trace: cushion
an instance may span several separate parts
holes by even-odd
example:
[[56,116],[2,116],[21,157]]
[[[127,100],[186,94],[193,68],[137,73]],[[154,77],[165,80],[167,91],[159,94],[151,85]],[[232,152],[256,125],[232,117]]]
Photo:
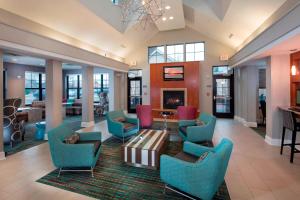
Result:
[[127,120],[123,117],[117,117],[113,119],[115,120],[113,121],[121,122],[125,122]]
[[94,155],[96,155],[98,151],[101,146],[101,141],[99,140],[86,140],[84,141],[78,141],[77,144],[93,144],[94,146]]
[[80,137],[81,136],[77,133],[75,133],[71,135],[66,137],[65,139],[65,143],[68,144],[75,144],[79,141]]
[[124,127],[124,131],[127,132],[137,128],[136,124],[132,124],[132,123],[125,122],[124,124],[123,122]]
[[176,156],[175,154],[175,158],[188,162],[195,163],[199,158],[191,154],[183,152],[179,152]]

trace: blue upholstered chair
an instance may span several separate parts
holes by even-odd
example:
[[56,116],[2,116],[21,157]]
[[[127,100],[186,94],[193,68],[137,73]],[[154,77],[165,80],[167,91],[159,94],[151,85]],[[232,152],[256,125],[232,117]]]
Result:
[[[200,198],[204,200],[212,199],[215,194],[218,190],[222,183],[223,183],[233,146],[232,142],[227,139],[223,139],[219,145],[214,148],[210,148],[188,142],[184,142],[183,152],[191,157],[195,157],[194,162],[187,161],[166,155],[162,155],[160,161],[160,176],[162,181],[166,184],[165,187],[166,188],[182,194],[186,193],[191,196]],[[202,158],[204,154],[205,152],[206,157]]]
[[[64,171],[76,171],[74,170],[83,171],[91,171],[93,178],[93,170],[96,164],[100,154],[101,138],[101,132],[97,132],[79,133],[80,137],[78,143],[74,144],[66,144],[64,141],[67,136],[74,134],[74,131],[73,131],[65,125],[63,124],[53,129],[48,132],[48,140],[50,148],[51,155],[53,163],[58,169],[59,167],[59,172],[58,176],[60,176],[60,173]],[[90,168],[87,170],[82,170],[85,168]]]
[[124,144],[125,137],[126,138],[130,137],[136,134],[139,130],[139,119],[135,118],[131,118],[125,115],[123,111],[110,111],[112,112],[108,112],[106,116],[108,128],[109,132],[114,136],[122,140]]
[[[180,120],[179,123],[179,134],[182,138],[184,141],[188,141],[196,143],[199,142],[203,142],[212,141],[213,136],[216,122],[216,117],[210,114],[206,113],[201,113],[197,120]],[[203,123],[202,125],[197,125],[196,121]]]

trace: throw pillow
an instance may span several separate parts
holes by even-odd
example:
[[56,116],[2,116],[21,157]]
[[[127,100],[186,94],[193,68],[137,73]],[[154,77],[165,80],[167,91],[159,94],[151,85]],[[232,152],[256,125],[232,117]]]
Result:
[[198,159],[198,161],[200,161],[204,160],[207,156],[209,152],[204,152]]
[[71,135],[66,137],[65,139],[65,143],[68,144],[75,144],[79,141],[80,137],[81,136],[77,133],[75,133]]
[[202,120],[196,119],[195,124],[196,122],[196,126],[200,126],[205,125],[204,122],[200,121]]
[[125,122],[127,120],[123,117],[118,117],[114,119],[115,121],[120,122]]

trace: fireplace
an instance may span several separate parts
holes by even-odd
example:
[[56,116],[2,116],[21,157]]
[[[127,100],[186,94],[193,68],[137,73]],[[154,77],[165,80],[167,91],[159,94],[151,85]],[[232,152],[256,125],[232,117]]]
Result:
[[185,88],[181,89],[173,88],[168,89],[164,88],[166,89],[162,89],[161,96],[161,108],[164,109],[177,109],[178,106],[182,106],[186,105],[187,99],[187,95],[186,90]]

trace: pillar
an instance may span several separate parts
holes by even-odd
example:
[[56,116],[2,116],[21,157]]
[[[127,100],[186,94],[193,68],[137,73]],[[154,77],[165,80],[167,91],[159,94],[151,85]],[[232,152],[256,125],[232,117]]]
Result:
[[81,126],[84,127],[89,127],[94,125],[94,79],[93,80],[94,68],[91,66],[85,66],[87,67],[83,67],[82,80],[82,121]]
[[[47,60],[46,69],[46,133],[48,133],[48,131],[56,127],[61,124],[63,119],[62,116],[62,86],[63,88],[62,81],[62,64],[60,61],[52,60]],[[46,134],[44,139],[48,139],[47,134]]]
[[0,160],[6,159],[5,158],[4,148],[3,141],[3,91],[4,93],[3,88],[3,53],[1,49],[0,52],[0,84],[0,120],[1,118],[0,123]]
[[266,86],[267,90],[266,101],[266,130],[267,134],[264,140],[269,144],[277,146],[280,146],[282,127],[282,121],[281,114],[278,108],[280,106],[290,106],[290,59],[289,55],[274,55],[269,58],[267,67],[266,72]]

